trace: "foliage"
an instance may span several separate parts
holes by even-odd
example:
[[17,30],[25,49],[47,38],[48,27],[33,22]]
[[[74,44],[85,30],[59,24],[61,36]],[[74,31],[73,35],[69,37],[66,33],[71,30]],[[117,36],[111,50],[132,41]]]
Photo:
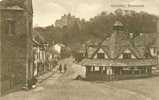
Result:
[[109,35],[111,34],[113,30],[112,27],[115,21],[117,20],[122,22],[124,26],[124,30],[128,32],[136,34],[141,33],[152,33],[156,32],[156,22],[157,17],[154,15],[150,14],[146,12],[140,11],[142,12],[138,12],[131,10],[126,10],[118,9],[112,13],[103,12],[88,21],[82,20],[79,22],[72,25],[68,25],[63,27],[64,28],[54,27],[53,25],[46,27],[39,27],[34,29],[36,29],[49,41],[51,42],[53,40],[56,42],[60,42],[64,43],[68,45],[74,45],[72,44],[82,43],[86,41],[91,40],[98,38],[100,38],[100,39],[107,35]]

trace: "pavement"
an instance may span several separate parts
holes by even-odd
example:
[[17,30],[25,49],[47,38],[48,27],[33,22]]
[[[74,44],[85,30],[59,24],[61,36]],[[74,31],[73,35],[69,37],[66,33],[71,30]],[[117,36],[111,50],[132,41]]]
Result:
[[37,78],[38,82],[39,83],[40,83],[46,80],[54,74],[56,73],[54,72],[47,72],[46,74],[42,75]]
[[58,65],[51,71],[47,72],[44,74],[38,77],[37,76],[38,83],[41,83],[46,80],[50,77],[54,75],[54,74],[58,72]]
[[76,71],[76,67],[72,67],[77,65],[73,63],[72,63],[72,59],[66,59],[60,62],[60,63],[64,64],[68,64],[68,68],[69,67],[67,72],[63,73],[58,72],[52,75],[44,81],[40,83],[38,87],[29,91],[21,91],[9,94],[9,95],[1,97],[0,100],[159,100],[159,86],[158,88],[159,77],[150,78],[134,80],[115,81],[109,82],[100,81],[96,82],[92,82],[79,80],[74,80],[68,76],[72,76],[72,73],[77,73],[72,71]]

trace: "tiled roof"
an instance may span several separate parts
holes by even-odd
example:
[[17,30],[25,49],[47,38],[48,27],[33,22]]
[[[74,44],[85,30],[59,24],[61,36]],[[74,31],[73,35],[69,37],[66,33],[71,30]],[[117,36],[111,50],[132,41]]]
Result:
[[101,47],[108,56],[108,57],[112,56],[110,54],[110,50],[108,46],[105,46]]
[[146,66],[157,65],[157,60],[155,59],[121,59],[123,60],[118,59],[114,60],[100,59],[83,59],[80,63],[81,65],[88,66],[109,66],[118,67],[123,66],[121,67],[128,66]]
[[[130,39],[127,33],[121,31],[121,32],[118,33],[115,40],[115,49],[111,50],[110,48],[112,44],[111,42],[111,38],[113,38],[112,36],[108,38],[106,38],[99,43],[98,43],[97,47],[96,45],[90,47],[93,47],[93,49],[88,49],[89,57],[89,58],[91,57],[92,58],[97,52],[100,48],[104,49],[110,56],[112,58],[116,58],[126,49],[130,49],[132,52],[136,57],[137,58],[143,58],[144,56],[145,51],[146,47],[146,46],[157,47],[156,38],[156,33],[149,33],[151,34],[145,33],[136,37],[132,39]],[[112,51],[114,52],[113,55],[110,55]]]
[[[92,59],[97,52],[98,52],[101,47],[103,47],[103,42],[107,39],[105,38],[100,42],[99,42],[96,48],[95,52],[93,52],[91,57]],[[106,46],[107,46],[107,45],[106,44]]]
[[97,47],[88,47],[87,51],[88,55],[88,58],[91,58],[94,53],[97,49]]

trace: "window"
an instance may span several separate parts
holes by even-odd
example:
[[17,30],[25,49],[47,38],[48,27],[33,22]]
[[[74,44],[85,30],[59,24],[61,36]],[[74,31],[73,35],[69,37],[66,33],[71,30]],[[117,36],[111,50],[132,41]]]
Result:
[[94,71],[95,72],[99,72],[100,71],[100,67],[99,66],[95,66]]
[[104,53],[97,53],[97,58],[102,59],[106,58],[105,57]]
[[12,35],[16,34],[15,33],[15,21],[11,19],[7,19],[6,26],[6,30],[7,34]]
[[123,53],[123,59],[131,59],[131,53]]

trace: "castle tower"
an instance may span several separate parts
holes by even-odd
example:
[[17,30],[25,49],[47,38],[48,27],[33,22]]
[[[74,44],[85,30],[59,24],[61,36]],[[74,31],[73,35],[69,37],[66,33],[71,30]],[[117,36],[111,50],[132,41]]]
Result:
[[24,86],[28,86],[29,81],[32,77],[32,19],[33,15],[32,4],[32,0],[2,0],[2,2],[0,2],[0,70],[0,93],[1,95],[5,94],[19,86],[23,87]]

